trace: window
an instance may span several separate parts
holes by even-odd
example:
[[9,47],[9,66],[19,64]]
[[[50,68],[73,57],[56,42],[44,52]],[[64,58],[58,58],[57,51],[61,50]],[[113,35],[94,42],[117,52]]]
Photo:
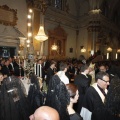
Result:
[[62,10],[62,0],[55,0],[54,4],[55,8]]
[[69,13],[69,5],[67,1],[68,0],[50,0],[50,3],[49,4],[55,8],[63,11]]
[[58,9],[63,10],[63,0],[51,0],[51,5],[56,8]]

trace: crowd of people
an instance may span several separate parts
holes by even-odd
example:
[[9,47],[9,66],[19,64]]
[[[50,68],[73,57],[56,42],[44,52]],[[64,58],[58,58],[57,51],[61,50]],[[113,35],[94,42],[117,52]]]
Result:
[[[10,58],[5,59],[1,57],[0,64],[0,119],[3,120],[62,120],[120,120],[120,78],[118,62],[116,63],[111,62],[107,63],[102,61],[94,64],[80,61],[76,59],[72,60],[56,61],[55,60],[39,59],[35,62],[33,67],[34,71],[29,76],[30,82],[27,84],[30,84],[29,89],[27,94],[26,89],[22,81],[21,78],[25,77],[25,69],[23,65],[23,61],[18,59]],[[44,84],[45,82],[47,91],[44,90]]]

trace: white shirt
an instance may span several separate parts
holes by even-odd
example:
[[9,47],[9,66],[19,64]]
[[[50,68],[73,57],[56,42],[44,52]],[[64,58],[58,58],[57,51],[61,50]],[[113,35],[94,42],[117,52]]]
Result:
[[67,76],[66,76],[64,71],[61,71],[57,72],[57,74],[61,80],[64,84],[69,84],[69,80]]

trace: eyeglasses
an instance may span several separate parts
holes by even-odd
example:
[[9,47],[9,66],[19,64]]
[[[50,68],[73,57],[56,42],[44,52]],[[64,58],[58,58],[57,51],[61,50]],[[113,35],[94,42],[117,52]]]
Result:
[[106,81],[102,79],[99,79],[107,83],[109,83],[109,81]]

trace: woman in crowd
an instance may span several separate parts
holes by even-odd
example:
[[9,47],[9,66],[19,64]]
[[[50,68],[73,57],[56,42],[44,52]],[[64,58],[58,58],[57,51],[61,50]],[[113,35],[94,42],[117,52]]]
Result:
[[36,75],[32,74],[30,77],[30,80],[31,82],[28,94],[28,99],[32,107],[32,113],[34,113],[37,108],[43,105],[44,101],[44,97],[42,92],[40,88],[40,85],[39,80]]
[[49,82],[49,83],[46,99],[46,105],[51,107],[57,110],[60,116],[60,120],[70,120],[69,115],[67,109],[68,104],[69,106],[70,98],[65,85],[60,79],[58,76],[59,75],[54,75]]
[[105,120],[120,120],[120,78],[116,76],[111,80],[111,82],[108,92],[107,97],[106,95],[105,107],[107,111],[105,115]]
[[10,77],[5,78],[3,81],[1,89],[1,102],[2,100],[1,107],[1,120],[29,120],[29,117],[31,113],[31,109],[28,102],[26,98],[25,91],[24,91],[25,89],[22,83],[19,78],[12,76],[8,76]]
[[75,102],[76,104],[79,97],[78,89],[76,85],[72,84],[67,84],[66,87],[68,92],[70,96],[70,103],[67,108],[68,109],[69,117],[70,115],[70,120],[83,120],[81,116],[75,112],[74,108],[73,110],[73,105]]

